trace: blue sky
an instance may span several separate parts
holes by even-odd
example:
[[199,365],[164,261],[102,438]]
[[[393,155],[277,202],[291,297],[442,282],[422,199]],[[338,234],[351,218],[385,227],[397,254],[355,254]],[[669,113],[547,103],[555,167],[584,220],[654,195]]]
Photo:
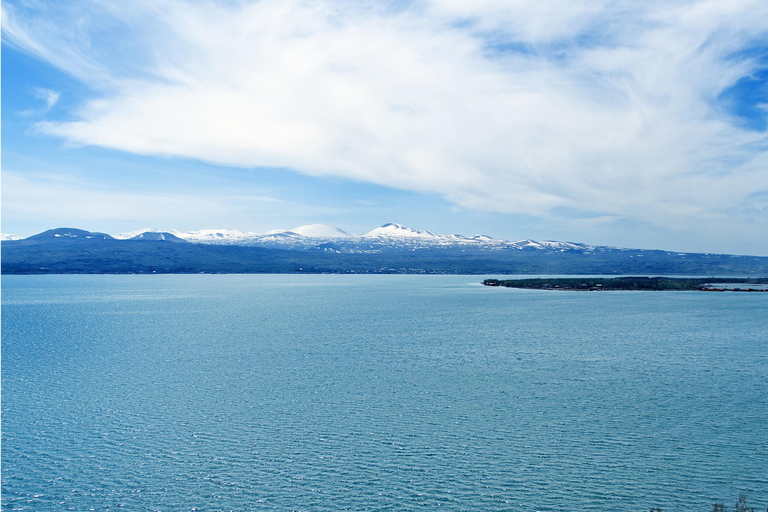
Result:
[[512,1],[376,2],[316,0],[205,1],[85,0],[75,2],[3,1],[2,66],[2,232],[26,236],[52,227],[67,226],[115,233],[149,227],[186,230],[224,228],[258,232],[320,222],[360,234],[388,221],[443,233],[484,234],[507,239],[550,239],[642,248],[768,255],[768,146],[766,117],[768,98],[768,5],[761,1]]

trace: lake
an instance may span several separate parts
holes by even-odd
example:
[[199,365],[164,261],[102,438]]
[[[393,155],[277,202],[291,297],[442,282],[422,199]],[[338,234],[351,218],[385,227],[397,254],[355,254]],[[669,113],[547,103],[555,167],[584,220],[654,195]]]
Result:
[[2,510],[386,510],[646,511],[650,508],[709,512],[714,501],[724,501],[730,510],[740,494],[759,510],[768,508],[768,294],[671,292],[560,292],[482,287],[483,276],[185,275],[84,276],[2,276]]

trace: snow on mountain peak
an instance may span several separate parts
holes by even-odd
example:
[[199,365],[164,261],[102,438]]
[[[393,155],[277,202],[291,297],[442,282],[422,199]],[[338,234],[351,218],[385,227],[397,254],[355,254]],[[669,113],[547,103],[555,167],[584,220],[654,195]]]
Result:
[[157,241],[181,242],[186,243],[186,240],[178,237],[169,232],[151,231],[147,231],[129,239],[130,240]]
[[52,239],[69,240],[78,239],[80,240],[85,239],[102,240],[113,239],[112,236],[104,233],[96,232],[92,232],[85,230],[73,228],[54,228],[27,238],[30,240],[42,241],[48,241]]
[[[469,237],[461,235],[443,235],[425,230],[418,230],[396,223],[387,223],[362,235],[354,235],[330,225],[317,223],[304,225],[291,229],[275,229],[262,234],[237,230],[219,229],[209,229],[187,232],[172,230],[168,232],[184,240],[197,243],[254,246],[265,246],[286,248],[317,249],[319,241],[327,240],[351,250],[379,250],[383,247],[397,247],[426,248],[432,246],[450,246],[455,245],[470,248],[499,250],[505,248],[552,251],[593,250],[592,246],[568,242],[542,241],[527,239],[512,242],[495,238],[485,235],[476,235]],[[137,231],[113,235],[119,239],[129,239],[148,232],[142,239],[156,239],[161,230],[153,229],[144,229]]]
[[148,232],[153,233],[160,232],[160,230],[153,228],[145,228],[139,230],[110,235],[114,238],[122,240],[130,239],[140,235]]
[[297,227],[290,230],[292,232],[303,236],[315,238],[324,238],[347,237],[351,236],[350,234],[336,227],[326,224],[310,224]]
[[171,230],[170,233],[178,237],[191,242],[202,242],[204,243],[241,240],[253,235],[255,233],[245,233],[239,230],[219,229],[205,229],[201,230],[188,232],[181,232],[177,230]]
[[398,224],[394,223],[388,223],[363,235],[367,237],[398,237],[421,238],[436,238],[440,236],[430,231],[422,231]]

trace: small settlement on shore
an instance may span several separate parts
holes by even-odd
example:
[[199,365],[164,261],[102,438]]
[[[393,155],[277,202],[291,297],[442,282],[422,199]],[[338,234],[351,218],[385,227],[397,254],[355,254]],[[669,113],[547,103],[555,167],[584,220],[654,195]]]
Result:
[[493,279],[487,279],[482,282],[486,286],[496,286],[529,289],[552,290],[592,291],[633,290],[664,291],[727,291],[750,292],[768,292],[768,278],[687,278],[665,277],[599,277],[560,277],[511,279],[507,280]]

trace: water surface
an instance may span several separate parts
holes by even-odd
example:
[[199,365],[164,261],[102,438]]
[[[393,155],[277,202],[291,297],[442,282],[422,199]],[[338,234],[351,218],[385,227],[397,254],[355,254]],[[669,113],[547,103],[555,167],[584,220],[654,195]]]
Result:
[[666,510],[709,511],[716,499],[732,505],[741,493],[759,510],[768,506],[768,298],[763,294],[680,292],[552,292],[481,287],[479,276],[138,275],[134,276],[3,276],[2,282],[2,510],[108,510],[399,510],[642,511],[654,506]]

